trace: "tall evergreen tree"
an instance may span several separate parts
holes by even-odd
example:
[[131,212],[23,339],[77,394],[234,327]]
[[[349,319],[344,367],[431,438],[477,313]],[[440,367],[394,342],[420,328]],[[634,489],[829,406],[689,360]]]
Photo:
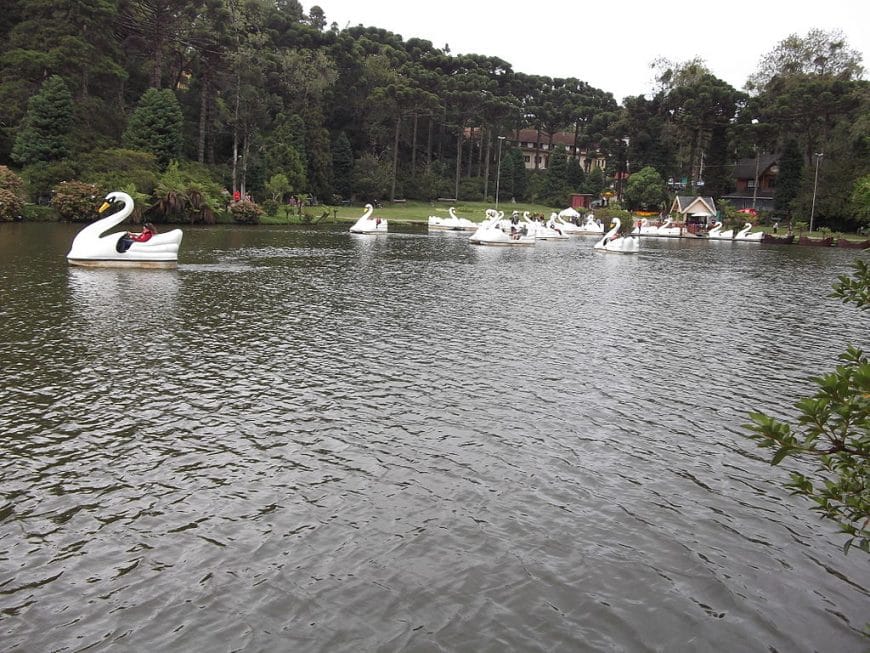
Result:
[[597,196],[605,189],[605,178],[602,169],[595,166],[587,177],[586,183],[586,187],[589,193]]
[[727,123],[717,123],[712,128],[703,168],[704,194],[717,198],[721,197],[731,191],[734,167],[728,161]]
[[580,192],[584,182],[585,176],[578,159],[573,157],[567,161],[565,175],[565,179],[570,192]]
[[518,149],[512,148],[510,152],[510,166],[512,170],[512,198],[519,200],[525,200],[528,187],[528,173],[526,169],[522,152]]
[[298,116],[286,117],[280,114],[275,121],[274,128],[267,136],[263,153],[263,164],[265,168],[265,174],[267,178],[279,173],[286,176],[292,193],[309,192],[308,173],[308,167],[305,156],[304,140],[304,125]]
[[786,141],[783,152],[779,162],[779,171],[774,192],[774,210],[785,213],[789,219],[794,208],[794,203],[800,192],[804,165],[799,145],[795,139],[791,138]]
[[137,149],[153,153],[161,169],[165,170],[171,161],[179,158],[182,148],[182,139],[183,117],[180,105],[174,93],[169,89],[159,90],[151,88],[144,93],[137,108],[131,116],[123,138],[125,145],[133,149]]
[[568,204],[568,189],[566,180],[567,164],[567,155],[564,147],[560,146],[554,151],[550,157],[548,167],[545,176],[542,200],[552,206],[564,206]]
[[27,110],[14,143],[11,155],[14,160],[24,166],[40,161],[53,161],[61,159],[69,155],[68,134],[73,120],[73,106],[71,93],[60,76],[55,75],[46,80],[39,92],[30,99]]

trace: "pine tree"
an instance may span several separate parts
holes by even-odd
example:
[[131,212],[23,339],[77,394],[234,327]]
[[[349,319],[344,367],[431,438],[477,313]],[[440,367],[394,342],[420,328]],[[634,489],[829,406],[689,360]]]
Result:
[[159,90],[150,87],[142,96],[138,106],[131,116],[123,137],[126,147],[154,153],[161,170],[165,170],[171,161],[179,159],[182,149],[183,116],[180,105],[174,93],[169,89]]
[[546,174],[542,199],[549,204],[553,206],[564,206],[568,204],[568,190],[566,181],[567,173],[567,157],[565,148],[561,146],[554,151],[550,157]]
[[727,124],[718,124],[713,127],[707,152],[704,171],[704,194],[717,198],[725,195],[732,189],[733,167],[728,164],[727,131]]
[[513,193],[512,198],[518,200],[525,200],[528,186],[528,176],[524,161],[522,152],[520,150],[511,148],[510,159],[513,175]]
[[803,170],[803,160],[799,145],[793,138],[786,141],[783,153],[779,162],[779,172],[777,176],[777,181],[774,193],[774,209],[779,212],[784,212],[787,217],[791,217],[791,213],[794,207],[794,203],[800,192]]
[[600,194],[605,187],[605,180],[603,172],[600,167],[594,167],[587,177],[586,185],[588,192],[596,196]]
[[573,157],[568,160],[566,167],[565,176],[570,192],[580,192],[581,189],[585,180],[585,176],[581,167],[578,159]]
[[11,153],[13,160],[22,165],[27,165],[41,161],[56,161],[69,156],[68,135],[73,119],[73,105],[71,93],[60,76],[54,75],[45,81],[39,92],[30,99],[27,111],[23,119]]

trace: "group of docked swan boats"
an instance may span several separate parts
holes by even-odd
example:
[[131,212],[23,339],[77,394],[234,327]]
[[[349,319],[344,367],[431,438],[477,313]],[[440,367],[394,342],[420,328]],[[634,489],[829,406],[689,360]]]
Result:
[[[505,218],[505,212],[487,208],[484,220],[477,222],[458,216],[454,208],[450,206],[447,217],[429,216],[428,229],[433,232],[469,232],[469,242],[476,245],[507,246],[530,246],[541,240],[564,240],[576,235],[599,236],[592,249],[598,251],[627,254],[638,253],[640,237],[684,237],[683,228],[674,224],[670,217],[661,225],[651,225],[645,217],[627,234],[620,234],[621,220],[614,217],[606,234],[604,225],[590,213],[582,222],[575,210],[567,209],[560,213],[553,212],[547,222],[532,218],[529,212],[513,211],[510,218]],[[71,265],[94,267],[131,267],[160,268],[175,267],[182,236],[181,229],[153,235],[145,242],[132,241],[128,232],[105,233],[130,217],[134,207],[132,198],[124,192],[116,191],[107,195],[99,213],[121,203],[121,208],[84,228],[76,236],[67,257]],[[722,231],[722,223],[717,220],[703,238],[714,240],[753,242],[768,241],[762,231],[753,232],[749,222],[740,230]],[[348,230],[353,234],[372,235],[388,233],[388,221],[373,215],[374,207],[367,203],[364,213]]]

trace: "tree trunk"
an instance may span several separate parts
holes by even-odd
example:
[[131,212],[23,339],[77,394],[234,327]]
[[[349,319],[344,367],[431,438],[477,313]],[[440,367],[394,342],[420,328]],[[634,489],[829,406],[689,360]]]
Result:
[[464,124],[461,120],[457,130],[457,145],[455,177],[455,188],[454,197],[457,201],[459,198],[459,191],[461,171],[463,144],[463,132]]
[[697,151],[700,138],[700,129],[693,130],[690,145],[687,186],[687,190],[690,194],[694,194],[695,190],[694,176],[695,172],[696,151]]
[[154,46],[154,57],[153,68],[151,73],[150,86],[157,89],[161,89],[161,84],[163,60],[163,43],[161,38],[159,38],[159,28],[155,45]]
[[207,137],[206,138],[206,156],[209,165],[215,165],[215,159],[215,98],[214,87],[212,86],[208,99]]
[[203,72],[200,105],[199,128],[197,154],[197,159],[200,164],[205,163],[205,149],[207,125],[208,105],[208,98],[210,82],[209,70],[206,66]]
[[242,161],[241,179],[240,186],[240,191],[242,199],[246,199],[246,178],[248,157],[250,148],[250,136],[246,128],[244,135]]
[[472,176],[473,159],[474,145],[474,127],[471,127],[469,137],[469,147],[468,156],[466,177],[469,178]]
[[416,160],[417,142],[418,120],[418,114],[415,112],[413,115],[413,124],[412,147],[412,156],[411,177],[415,179],[416,173]]
[[396,119],[393,147],[392,178],[391,188],[389,200],[390,199],[391,204],[395,198],[395,194],[397,174],[398,151],[400,131],[401,121],[401,114],[399,114]]
[[237,71],[237,82],[234,112],[233,141],[232,181],[232,192],[234,197],[238,187],[237,181],[238,177],[238,156],[239,134],[240,89],[240,72]]
[[485,125],[481,127],[480,132],[478,159],[477,176],[481,178],[483,171],[484,149],[484,136],[486,133],[487,142],[488,144],[489,136],[489,128]]
[[432,156],[433,120],[434,116],[430,114],[428,123],[427,138],[427,142],[426,159],[427,167],[431,166],[432,160]]
[[488,187],[490,170],[491,148],[492,143],[491,138],[492,135],[491,130],[487,129],[486,135],[485,166],[483,175],[484,177],[484,192],[483,197],[485,202],[488,194]]

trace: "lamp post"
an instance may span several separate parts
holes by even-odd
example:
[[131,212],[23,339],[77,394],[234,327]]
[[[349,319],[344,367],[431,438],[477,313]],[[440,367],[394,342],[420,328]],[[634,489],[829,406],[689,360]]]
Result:
[[[755,156],[755,171],[753,191],[752,209],[756,209],[757,192],[758,186],[759,164],[759,152],[757,143],[754,144]],[[758,119],[752,119],[752,125],[758,125]]]
[[753,191],[752,209],[756,209],[757,191],[758,187],[759,165],[759,154],[757,144],[755,147],[755,171]]
[[811,208],[811,212],[809,224],[809,232],[813,232],[813,226],[814,212],[816,199],[816,195],[818,180],[819,167],[820,161],[823,157],[823,153],[815,153],[816,165],[814,181],[813,195]]
[[497,167],[497,177],[496,181],[495,202],[495,209],[498,210],[499,200],[500,173],[501,159],[502,145],[505,139],[505,136],[498,136],[499,148],[498,146]]

